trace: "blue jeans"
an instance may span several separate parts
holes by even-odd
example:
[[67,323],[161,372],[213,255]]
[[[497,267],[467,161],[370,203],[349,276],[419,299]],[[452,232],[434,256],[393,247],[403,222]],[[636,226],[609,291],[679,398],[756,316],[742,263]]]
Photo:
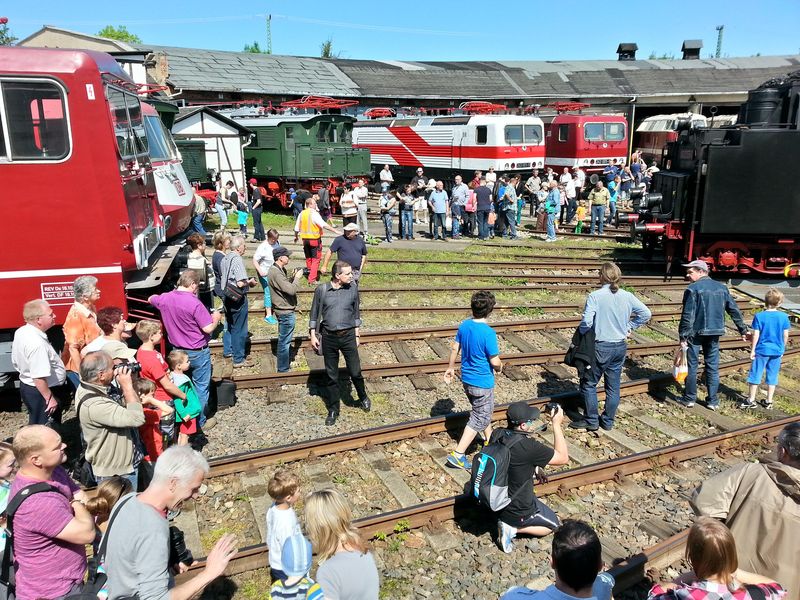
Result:
[[226,318],[230,335],[231,351],[234,365],[244,362],[246,357],[246,345],[248,334],[248,305],[246,294],[242,301],[238,302],[224,301]]
[[609,205],[609,212],[607,220],[607,224],[611,225],[616,214],[616,202],[610,202]]
[[478,235],[479,239],[484,240],[489,237],[489,230],[488,219],[489,211],[485,210],[477,210],[478,230]]
[[[443,240],[447,236],[446,227],[446,213],[433,213],[433,238],[437,240],[440,236]],[[439,229],[440,225],[442,230],[441,237],[439,234]]]
[[555,240],[556,238],[555,226],[555,222],[557,215],[554,213],[547,213],[547,239]]
[[589,234],[594,234],[595,226],[596,221],[598,225],[598,231],[601,236],[603,233],[603,227],[605,207],[604,205],[594,205],[594,203],[591,207],[591,218]]
[[[516,227],[516,213],[512,210],[505,210],[505,216],[508,228],[508,232],[510,232],[510,238],[517,238]],[[552,237],[555,237],[554,233]]]
[[290,366],[290,349],[294,333],[296,318],[296,313],[292,312],[285,314],[279,314],[275,315],[278,321],[277,365],[277,372],[285,372],[289,370]]
[[[580,389],[583,396],[586,414],[585,420],[590,428],[596,428],[600,425],[609,430],[613,425],[620,398],[620,382],[622,369],[626,354],[626,341],[620,342],[597,342],[595,346],[596,368],[588,373],[580,383]],[[604,377],[604,387],[606,395],[603,414],[599,415],[597,392],[596,387],[600,380],[601,376]]]
[[401,221],[402,237],[406,239],[411,239],[414,235],[413,225],[414,217],[414,210],[403,210],[401,213]]
[[393,222],[392,215],[388,213],[384,213],[382,216],[385,228],[385,237],[386,241],[391,242],[392,240],[392,230]]
[[259,241],[263,241],[266,239],[263,225],[262,216],[263,210],[260,205],[259,207],[252,210],[252,216],[254,227],[254,239]]
[[451,213],[452,225],[451,229],[452,237],[456,237],[460,235],[461,218],[462,212],[462,206],[453,204],[451,207]]
[[688,373],[685,382],[684,401],[691,402],[697,402],[697,372],[699,361],[699,354],[702,348],[705,362],[705,383],[708,391],[707,406],[719,406],[719,401],[718,397],[719,377],[718,369],[719,365],[719,336],[702,336],[698,335],[688,340],[687,359]]
[[202,410],[198,418],[198,425],[201,429],[206,420],[212,369],[210,354],[210,349],[206,346],[205,348],[194,350],[186,350],[191,366],[191,378],[197,392],[198,399],[202,407]]
[[198,233],[203,236],[208,235],[203,226],[203,221],[206,214],[200,214],[192,217],[191,224],[192,228]]
[[220,228],[224,230],[227,226],[228,220],[228,215],[222,203],[218,201],[215,206],[215,209],[221,221]]
[[[132,489],[134,492],[138,491],[138,468],[134,468],[133,471],[125,474],[120,474],[119,476],[129,481],[132,485]],[[98,485],[105,480],[110,479],[115,476],[95,476],[95,479]]]

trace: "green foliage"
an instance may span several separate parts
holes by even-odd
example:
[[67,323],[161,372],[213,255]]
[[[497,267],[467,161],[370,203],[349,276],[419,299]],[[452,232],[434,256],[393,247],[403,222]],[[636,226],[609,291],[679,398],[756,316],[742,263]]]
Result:
[[381,541],[385,541],[387,538],[387,534],[384,532],[379,532],[375,535],[375,539]]
[[325,58],[339,58],[341,54],[340,52],[333,52],[333,45],[332,38],[329,38],[320,44],[320,57]]
[[268,54],[268,50],[262,50],[259,45],[258,41],[254,41],[252,45],[246,43],[242,51],[250,53],[259,53]]
[[410,530],[410,521],[406,519],[402,519],[397,522],[393,530],[396,533],[400,533],[405,532]]
[[537,307],[534,308],[530,307],[524,307],[521,306],[513,308],[512,312],[514,315],[525,316],[540,316],[544,314],[544,309]]
[[675,55],[672,53],[663,53],[659,55],[655,51],[651,51],[650,56],[649,54],[648,59],[653,60],[671,60],[675,59]]
[[333,483],[341,485],[344,485],[348,483],[348,479],[345,475],[334,474],[331,479]]
[[141,44],[142,42],[141,38],[137,35],[128,31],[127,27],[123,25],[116,27],[112,25],[108,25],[95,34],[101,37],[112,39],[133,44]]
[[0,24],[0,46],[4,46],[11,45],[19,39],[12,35],[8,26],[5,22],[4,24]]

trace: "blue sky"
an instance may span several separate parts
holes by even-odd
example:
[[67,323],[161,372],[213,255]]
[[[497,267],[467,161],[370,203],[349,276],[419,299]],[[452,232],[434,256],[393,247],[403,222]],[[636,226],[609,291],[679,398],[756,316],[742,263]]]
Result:
[[[244,44],[258,40],[263,49],[266,45],[265,15],[272,14],[272,41],[274,54],[318,56],[321,42],[331,38],[334,50],[344,58],[416,60],[509,60],[614,59],[618,42],[637,42],[640,58],[646,58],[652,52],[679,56],[683,39],[703,39],[703,58],[716,51],[716,25],[724,25],[723,56],[800,54],[800,0],[676,0],[669,2],[649,0],[605,2],[514,0],[496,4],[471,0],[405,3],[355,0],[336,2],[320,0],[258,2],[239,0],[180,0],[160,3],[83,0],[40,0],[36,2],[15,0],[0,2],[0,16],[7,16],[12,33],[21,39],[47,24],[94,34],[106,24],[122,25],[140,36],[145,43],[226,50],[241,50]],[[152,7],[152,13],[124,14],[124,7]],[[486,5],[500,6],[503,10],[485,11]]]

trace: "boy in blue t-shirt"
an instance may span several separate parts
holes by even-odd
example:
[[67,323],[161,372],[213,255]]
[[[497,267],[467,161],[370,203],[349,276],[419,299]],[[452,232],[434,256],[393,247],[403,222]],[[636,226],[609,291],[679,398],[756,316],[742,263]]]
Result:
[[767,400],[761,403],[767,408],[772,408],[773,398],[778,379],[781,361],[789,335],[790,323],[787,315],[783,312],[778,310],[784,299],[783,293],[771,287],[765,294],[765,310],[754,315],[752,326],[753,332],[750,358],[752,362],[748,378],[749,388],[749,396],[748,400],[740,404],[739,408],[751,408],[756,406],[755,397],[765,371],[768,388]]
[[487,291],[479,291],[474,293],[471,299],[471,307],[473,318],[464,321],[460,324],[451,351],[448,368],[444,376],[444,381],[449,384],[453,378],[455,361],[460,351],[462,355],[461,366],[461,377],[464,390],[471,405],[469,420],[455,450],[447,458],[447,466],[471,470],[471,462],[465,455],[466,450],[479,432],[483,432],[484,440],[488,441],[492,432],[491,421],[494,405],[494,373],[502,370],[496,332],[485,322],[496,303],[494,295]]

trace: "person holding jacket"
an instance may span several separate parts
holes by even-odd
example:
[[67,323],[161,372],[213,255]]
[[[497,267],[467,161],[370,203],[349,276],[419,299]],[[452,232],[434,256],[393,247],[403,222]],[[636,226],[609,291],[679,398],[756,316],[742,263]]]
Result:
[[556,241],[556,233],[555,226],[556,216],[559,210],[561,200],[557,182],[553,180],[549,182],[549,193],[545,201],[545,210],[547,217],[547,236],[545,239],[546,242],[551,242]]
[[701,260],[694,260],[682,266],[687,268],[687,278],[692,281],[684,292],[681,318],[679,324],[679,335],[682,349],[687,350],[687,363],[688,369],[683,398],[677,401],[685,407],[693,407],[697,399],[697,373],[700,351],[702,350],[705,362],[705,381],[708,393],[705,406],[710,410],[717,410],[719,403],[718,395],[719,379],[719,339],[725,332],[725,313],[730,314],[744,342],[748,330],[738,307],[725,284],[710,279],[707,262]]

